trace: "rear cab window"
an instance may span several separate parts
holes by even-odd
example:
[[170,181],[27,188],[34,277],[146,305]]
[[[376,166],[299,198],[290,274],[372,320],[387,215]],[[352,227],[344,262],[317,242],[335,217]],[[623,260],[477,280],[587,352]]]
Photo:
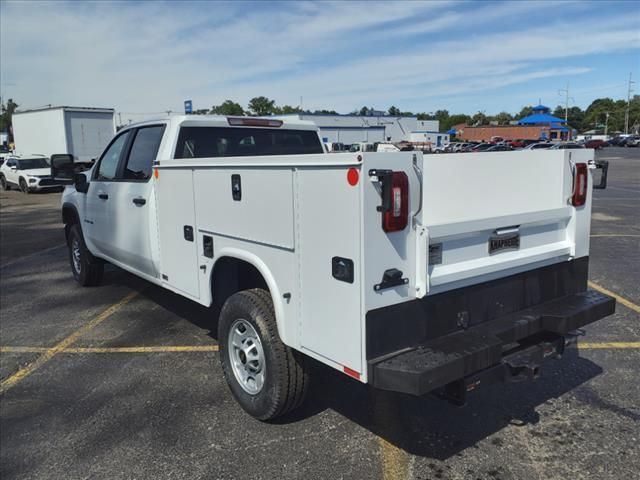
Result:
[[325,153],[316,130],[305,130],[237,127],[215,127],[188,126],[180,128],[174,159],[194,158],[256,156],[295,155]]

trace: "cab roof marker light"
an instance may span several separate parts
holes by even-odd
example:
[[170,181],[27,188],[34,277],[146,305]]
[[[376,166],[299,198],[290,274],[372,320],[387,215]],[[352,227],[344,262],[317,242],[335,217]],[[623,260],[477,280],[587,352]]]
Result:
[[256,118],[240,117],[227,117],[228,124],[231,126],[245,126],[264,127],[268,127],[277,128],[283,126],[283,120],[267,119]]

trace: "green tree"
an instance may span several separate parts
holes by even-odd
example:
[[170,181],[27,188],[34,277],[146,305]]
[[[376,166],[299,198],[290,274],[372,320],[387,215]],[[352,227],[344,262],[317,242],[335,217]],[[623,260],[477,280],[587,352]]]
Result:
[[434,120],[436,119],[434,115],[431,113],[422,112],[417,114],[417,119],[420,120]]
[[494,116],[493,119],[498,122],[499,125],[508,125],[511,120],[513,120],[513,116],[510,113],[503,111]]
[[279,111],[278,113],[284,114],[288,114],[301,113],[302,111],[299,106],[295,106],[285,105],[281,107],[276,107]]
[[[583,122],[585,113],[580,107],[576,106],[571,106],[567,111],[567,124],[571,127],[580,130]],[[562,105],[558,105],[553,112],[553,116],[564,119],[565,113],[565,109]]]
[[388,110],[388,115],[393,116],[400,116],[402,113],[400,109],[394,106],[391,106]]
[[248,105],[248,109],[252,115],[257,116],[264,116],[273,114],[276,110],[275,101],[263,96],[259,96],[251,99]]
[[472,124],[476,126],[485,125],[488,123],[488,118],[483,111],[478,111],[471,119]]
[[226,100],[220,105],[213,105],[209,113],[218,115],[231,116],[244,116],[245,112],[241,105],[231,100]]
[[455,114],[448,117],[446,121],[440,124],[440,131],[446,131],[452,128],[453,126],[463,124],[467,124],[471,123],[471,117],[467,115],[463,114]]
[[364,106],[360,109],[359,114],[359,115],[363,116],[367,116],[369,113],[369,108],[365,106]]
[[9,142],[10,144],[14,141],[13,137],[12,126],[12,116],[15,112],[19,105],[18,105],[12,98],[8,99],[6,105],[1,103],[0,107],[1,111],[0,118],[0,131],[4,131],[8,132]]
[[533,114],[533,111],[531,106],[524,106],[521,110],[517,116],[517,118],[518,120],[525,117]]

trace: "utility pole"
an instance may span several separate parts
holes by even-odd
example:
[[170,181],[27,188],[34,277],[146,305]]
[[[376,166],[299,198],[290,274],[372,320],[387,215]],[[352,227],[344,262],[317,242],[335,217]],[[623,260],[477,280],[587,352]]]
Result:
[[633,90],[632,89],[632,85],[636,82],[632,81],[632,72],[630,72],[628,84],[628,88],[627,105],[625,113],[625,134],[628,134],[629,119],[630,105],[631,94]]
[[122,124],[121,112],[118,113],[119,121],[119,125],[123,125]]
[[300,96],[300,110],[302,113],[303,109],[303,96]]
[[604,133],[605,137],[607,136],[608,128],[608,124],[609,112],[605,112],[606,117],[605,124],[605,128]]
[[570,100],[574,102],[576,101],[573,98],[569,96],[569,83],[567,83],[567,85],[566,89],[557,90],[559,95],[563,95],[564,93],[565,99],[565,123],[569,122],[568,121],[568,110],[569,102]]

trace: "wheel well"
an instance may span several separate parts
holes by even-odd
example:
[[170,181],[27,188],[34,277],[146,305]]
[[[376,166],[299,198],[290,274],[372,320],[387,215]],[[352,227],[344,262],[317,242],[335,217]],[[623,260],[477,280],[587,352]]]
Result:
[[62,211],[62,219],[65,226],[65,236],[68,242],[69,231],[72,225],[80,223],[78,215],[76,209],[68,205],[64,205]]
[[246,261],[231,257],[223,257],[216,262],[212,275],[212,280],[211,285],[213,302],[218,305],[222,306],[227,299],[236,292],[253,288],[260,288],[269,291],[266,281],[258,269],[250,263]]

